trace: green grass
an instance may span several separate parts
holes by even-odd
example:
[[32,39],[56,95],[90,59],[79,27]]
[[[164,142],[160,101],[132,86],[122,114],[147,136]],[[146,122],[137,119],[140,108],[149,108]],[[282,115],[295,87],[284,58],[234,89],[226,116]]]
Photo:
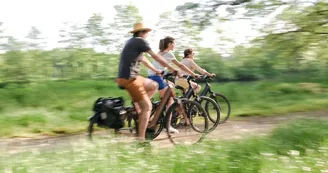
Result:
[[[49,135],[65,134],[85,131],[87,124],[87,118],[92,115],[91,107],[93,103],[98,97],[109,96],[123,96],[126,100],[126,105],[129,105],[130,99],[125,90],[119,90],[113,80],[104,81],[98,80],[85,80],[81,81],[57,81],[38,83],[14,84],[10,84],[0,89],[0,137],[9,137]],[[326,82],[314,83],[287,82],[267,81],[260,81],[257,82],[212,83],[213,90],[225,94],[231,102],[232,110],[232,117],[240,116],[263,115],[270,115],[291,112],[318,110],[328,108],[328,86]]]
[[237,141],[206,141],[200,145],[179,147],[166,149],[150,148],[140,148],[134,143],[120,143],[112,142],[107,139],[98,139],[92,142],[82,139],[73,142],[68,147],[62,148],[52,148],[40,151],[35,148],[28,152],[12,154],[8,153],[1,154],[2,163],[0,168],[6,172],[18,172],[22,173],[29,172],[114,172],[170,172],[175,173],[196,172],[215,173],[219,172],[230,173],[250,173],[269,172],[300,173],[310,169],[313,172],[323,172],[328,170],[328,127],[328,122],[310,119],[296,121],[278,128],[266,137],[257,138],[251,137]]
[[232,116],[242,116],[265,115],[270,115],[287,113],[292,112],[306,111],[319,110],[327,108],[328,102],[327,95],[328,97],[328,87],[321,83],[290,83],[271,81],[261,81],[257,82],[231,83],[215,85],[213,90],[222,93],[228,97],[231,102],[232,110]]

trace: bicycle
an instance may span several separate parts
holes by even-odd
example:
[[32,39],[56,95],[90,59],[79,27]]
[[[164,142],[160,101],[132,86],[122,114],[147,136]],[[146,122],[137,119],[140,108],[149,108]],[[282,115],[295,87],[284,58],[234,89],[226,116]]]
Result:
[[[209,127],[208,133],[211,132],[216,129],[220,121],[220,110],[218,105],[214,100],[209,97],[202,95],[204,96],[198,96],[192,87],[191,82],[191,81],[195,79],[193,77],[188,75],[184,75],[183,77],[187,80],[189,87],[187,91],[182,87],[180,86],[176,86],[177,89],[181,90],[183,94],[182,98],[191,99],[192,97],[194,98],[193,101],[195,101],[202,105],[202,103],[205,103],[204,107],[206,112],[207,112],[209,118],[213,124],[211,127],[210,129]],[[174,115],[172,123],[171,122],[172,126],[177,127],[183,125],[181,117],[177,116],[177,111]],[[197,110],[190,110],[192,111],[192,115],[195,116],[197,115]],[[214,111],[210,111],[210,108],[212,107]]]
[[[211,90],[211,86],[208,81],[208,80],[212,78],[206,75],[204,75],[201,77],[204,81],[205,79],[205,88],[200,92],[199,96],[208,96],[216,102],[219,108],[220,114],[220,119],[219,124],[223,124],[224,123],[229,119],[231,111],[231,106],[229,101],[227,97],[224,95],[220,93],[214,92]],[[176,88],[178,89],[183,93],[183,97],[190,99],[193,96],[195,96],[195,94],[190,84],[190,80],[191,80],[190,78],[188,82],[189,84],[189,88],[187,92],[184,91],[184,88],[180,87],[181,88]],[[211,122],[215,124],[217,120],[218,119],[213,118],[214,117],[209,114],[209,118]],[[206,106],[205,104],[205,109],[206,111],[209,107],[208,103]]]
[[[206,112],[199,103],[183,98],[179,98],[175,97],[174,86],[168,82],[168,88],[163,97],[160,101],[153,102],[153,109],[151,113],[150,119],[157,122],[153,134],[147,136],[148,138],[153,139],[157,137],[161,132],[163,128],[166,128],[167,134],[171,142],[175,144],[186,143],[191,143],[186,141],[190,138],[186,136],[188,135],[192,136],[191,138],[195,138],[196,134],[191,132],[191,129],[199,135],[201,136],[196,141],[196,143],[202,141],[208,131],[208,123],[207,116],[208,116]],[[185,130],[182,134],[171,134],[168,128],[170,125],[170,120],[173,112],[178,109],[179,109],[185,119],[186,117],[186,126],[184,126]],[[191,112],[186,109],[186,105],[195,109],[199,110],[200,117],[196,117],[192,116],[192,112]],[[163,75],[163,78],[167,81],[168,77],[173,77],[177,76],[171,73],[167,74]],[[173,98],[174,100],[173,104],[169,107],[165,106],[168,104],[170,98]]]
[[[207,116],[208,116],[206,112],[199,103],[183,98],[175,98],[174,92],[172,92],[173,86],[169,84],[169,88],[162,99],[158,102],[152,103],[156,105],[152,108],[152,116],[156,122],[156,128],[152,131],[148,131],[146,134],[146,138],[149,140],[155,139],[159,135],[165,126],[169,140],[175,145],[179,144],[184,143],[190,138],[186,138],[182,136],[188,133],[183,133],[179,135],[171,134],[167,127],[170,125],[171,114],[175,109],[179,108],[182,110],[184,118],[186,119],[186,132],[192,129],[201,137],[197,138],[195,143],[201,142],[205,135],[208,130],[208,121]],[[138,132],[138,121],[137,119],[138,115],[135,111],[135,115],[129,114],[128,110],[135,110],[134,105],[131,107],[124,107],[125,113],[120,117],[125,120],[129,119],[128,120],[128,128],[132,132]],[[183,111],[186,104],[190,107],[199,110],[199,114],[202,115],[202,123],[197,119],[197,124],[193,123],[194,119],[190,111]],[[92,130],[94,125],[96,121],[100,117],[99,113],[95,112],[95,115],[88,120],[90,121],[88,130],[91,137]],[[165,106],[168,102],[170,98],[174,98],[174,102],[165,112]],[[166,77],[170,76],[174,76],[175,74],[170,73],[165,75]],[[118,128],[114,130],[117,131],[124,129],[122,128]],[[195,139],[195,133],[190,133],[193,135],[193,139]],[[180,140],[184,138],[186,140]]]

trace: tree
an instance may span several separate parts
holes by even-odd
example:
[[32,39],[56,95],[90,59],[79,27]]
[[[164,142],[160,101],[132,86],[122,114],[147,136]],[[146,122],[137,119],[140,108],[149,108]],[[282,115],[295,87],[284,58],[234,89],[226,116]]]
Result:
[[27,36],[26,35],[27,43],[27,49],[30,50],[36,50],[44,48],[44,43],[45,45],[44,39],[40,37],[41,33],[40,29],[39,31],[35,26],[32,26]]
[[15,38],[11,36],[7,36],[6,39],[7,37],[7,42],[3,44],[5,45],[3,45],[3,50],[7,51],[11,51],[22,50],[24,46],[24,43],[20,41],[19,41]]
[[108,39],[105,38],[105,29],[102,25],[103,17],[102,18],[101,14],[93,14],[88,20],[85,28],[88,36],[91,39],[91,43],[92,47],[99,46],[103,46],[107,44],[108,44]]
[[0,22],[0,51],[4,49],[5,43],[4,29],[2,28],[3,22]]
[[[196,25],[192,25],[191,20],[191,19],[186,18],[182,18],[180,14],[175,11],[169,11],[161,14],[155,28],[153,35],[160,36],[160,38],[164,38],[166,36],[170,36],[174,37],[177,45],[176,48],[176,52],[181,55],[182,54],[184,49],[191,47],[191,48],[195,48],[199,47],[199,44],[201,40],[200,33],[200,28]],[[159,41],[158,39],[157,42]]]
[[324,59],[321,53],[319,53],[322,48],[322,44],[326,45],[328,42],[328,2],[320,1],[316,1],[316,2],[309,4],[288,5],[272,22],[262,29],[262,32],[266,34],[264,36],[256,41],[261,42],[267,47],[280,52],[280,57],[283,57],[286,63],[288,69],[295,70],[300,68],[302,62],[307,62],[311,59]]
[[[184,4],[176,7],[176,11],[178,11],[182,17],[187,17],[193,19],[192,21],[192,25],[199,25],[202,30],[213,23],[213,19],[216,19],[218,16],[218,12],[219,7],[224,6],[234,7],[238,7],[246,3],[248,3],[252,1],[250,0],[234,0],[230,1],[220,0],[209,0],[205,1],[201,1],[197,3],[191,2],[187,2]],[[233,8],[226,8],[227,11],[231,13],[235,13],[235,9],[234,11]]]
[[13,51],[8,51],[4,56],[4,73],[3,75],[5,79],[5,81],[24,81],[28,80],[27,76],[28,74],[28,67],[25,62],[25,58],[23,52],[21,51],[15,50],[11,50]]
[[116,13],[115,17],[113,22],[109,24],[109,28],[107,33],[109,37],[111,44],[108,48],[111,52],[119,52],[122,50],[123,46],[127,40],[132,35],[128,32],[133,28],[134,23],[143,21],[142,20],[142,18],[139,13],[139,9],[135,6],[132,4],[128,4],[130,5],[118,5],[114,6]]
[[64,47],[69,48],[82,48],[86,46],[86,42],[87,34],[85,31],[85,27],[77,24],[64,23],[64,28],[60,29],[59,34],[61,40],[58,42],[64,44]]

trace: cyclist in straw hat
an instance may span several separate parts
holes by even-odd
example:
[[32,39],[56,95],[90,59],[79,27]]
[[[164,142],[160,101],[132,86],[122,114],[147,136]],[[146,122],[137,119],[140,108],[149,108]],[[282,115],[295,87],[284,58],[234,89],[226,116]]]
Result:
[[157,92],[158,87],[157,83],[149,79],[143,77],[139,75],[140,69],[140,64],[143,60],[142,53],[146,52],[155,60],[172,72],[177,72],[177,70],[170,66],[165,60],[165,59],[153,52],[148,43],[145,39],[147,38],[148,34],[152,29],[145,27],[143,23],[135,23],[133,30],[129,32],[134,36],[128,40],[125,45],[121,53],[118,74],[116,81],[118,85],[126,89],[133,100],[140,109],[139,116],[139,121],[138,136],[139,140],[144,141],[145,139],[145,134],[148,123],[149,117],[151,112],[152,106],[150,99]]

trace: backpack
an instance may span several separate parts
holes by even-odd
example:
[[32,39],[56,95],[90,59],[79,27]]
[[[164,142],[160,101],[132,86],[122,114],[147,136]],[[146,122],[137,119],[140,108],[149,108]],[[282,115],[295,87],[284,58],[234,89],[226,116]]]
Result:
[[92,118],[100,127],[118,129],[124,127],[124,116],[126,112],[125,109],[124,105],[124,101],[122,97],[115,97],[117,98],[108,97],[104,98],[100,97],[94,102],[92,110],[93,110],[95,114]]

